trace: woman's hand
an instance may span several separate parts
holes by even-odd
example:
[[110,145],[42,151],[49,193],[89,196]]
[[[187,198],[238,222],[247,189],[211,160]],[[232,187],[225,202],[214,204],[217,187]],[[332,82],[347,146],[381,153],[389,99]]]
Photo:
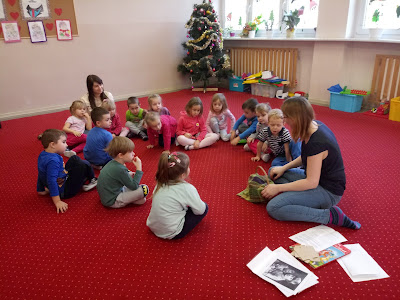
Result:
[[268,184],[263,190],[262,192],[261,190],[261,195],[265,198],[269,200],[270,199],[271,199],[279,193],[279,185],[275,184]]
[[274,181],[283,175],[285,171],[284,167],[281,166],[279,167],[280,166],[271,168],[270,173],[270,178]]

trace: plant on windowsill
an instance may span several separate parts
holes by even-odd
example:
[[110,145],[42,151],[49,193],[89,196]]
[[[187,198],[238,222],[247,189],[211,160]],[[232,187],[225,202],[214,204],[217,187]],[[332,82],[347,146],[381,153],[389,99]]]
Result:
[[271,38],[273,35],[273,29],[274,19],[274,15],[273,10],[271,10],[269,18],[265,22],[266,34],[268,38]]
[[370,34],[370,38],[374,39],[378,39],[381,37],[383,30],[382,28],[379,28],[379,22],[381,14],[380,13],[379,9],[376,9],[373,14],[372,18],[372,22],[376,25],[375,26],[370,28],[369,30]]
[[230,26],[226,28],[225,27],[224,32],[231,37],[234,37],[235,35],[235,31],[234,33],[233,28],[234,27]]
[[301,7],[300,10],[296,9],[293,11],[291,11],[288,13],[285,12],[282,19],[282,24],[284,24],[286,29],[286,36],[287,38],[291,38],[294,36],[294,32],[297,25],[299,24],[300,20],[300,16],[302,15],[304,7]]
[[242,31],[241,36],[241,37],[245,37],[254,38],[255,36],[255,34],[258,29],[258,25],[262,24],[264,21],[265,20],[261,20],[262,16],[263,15],[259,15],[251,22],[246,23]]

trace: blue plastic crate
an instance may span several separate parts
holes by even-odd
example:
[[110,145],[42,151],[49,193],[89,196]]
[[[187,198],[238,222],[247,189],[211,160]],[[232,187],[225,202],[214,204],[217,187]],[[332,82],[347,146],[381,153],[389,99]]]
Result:
[[330,92],[330,104],[329,106],[331,109],[338,110],[346,112],[356,112],[360,111],[362,103],[363,97],[362,95],[341,94],[339,93],[334,92]]
[[250,84],[243,84],[244,79],[231,77],[229,79],[229,90],[233,91],[244,92],[250,92]]

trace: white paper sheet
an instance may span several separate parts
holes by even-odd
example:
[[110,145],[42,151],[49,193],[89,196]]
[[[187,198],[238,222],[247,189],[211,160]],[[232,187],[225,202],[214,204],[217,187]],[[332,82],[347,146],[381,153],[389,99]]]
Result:
[[289,237],[291,239],[297,243],[305,245],[313,246],[317,252],[321,251],[333,245],[347,241],[345,237],[338,232],[331,228],[324,225],[320,225],[315,227],[314,227],[302,232],[301,232]]
[[[281,247],[273,251],[266,247],[255,257],[247,264],[251,271],[266,281],[276,286],[284,295],[288,297],[296,294],[318,283],[318,277],[316,276],[285,250]],[[263,275],[266,269],[274,263],[277,259],[294,267],[308,274],[303,280],[296,288],[295,290],[290,289],[267,277]]]
[[340,265],[345,271],[350,278],[351,278],[353,282],[357,282],[373,280],[386,278],[390,276],[378,265],[378,264],[361,246],[360,244],[349,244],[347,245],[343,245],[351,251],[351,253],[337,260]]

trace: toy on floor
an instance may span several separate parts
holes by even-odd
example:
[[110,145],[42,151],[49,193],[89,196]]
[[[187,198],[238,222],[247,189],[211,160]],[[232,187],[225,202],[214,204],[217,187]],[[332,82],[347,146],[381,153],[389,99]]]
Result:
[[371,111],[372,113],[376,113],[378,115],[385,115],[389,113],[389,106],[390,102],[386,100],[382,102],[380,102],[380,106],[377,108],[372,108]]

